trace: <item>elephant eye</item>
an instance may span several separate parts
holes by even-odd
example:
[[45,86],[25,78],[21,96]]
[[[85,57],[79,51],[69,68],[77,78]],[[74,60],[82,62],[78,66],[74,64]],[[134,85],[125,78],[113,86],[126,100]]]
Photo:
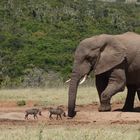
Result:
[[88,56],[86,60],[87,62],[91,67],[94,66],[97,58],[95,57],[90,57]]
[[93,58],[88,56],[86,59],[87,59],[87,61],[91,63],[93,60]]

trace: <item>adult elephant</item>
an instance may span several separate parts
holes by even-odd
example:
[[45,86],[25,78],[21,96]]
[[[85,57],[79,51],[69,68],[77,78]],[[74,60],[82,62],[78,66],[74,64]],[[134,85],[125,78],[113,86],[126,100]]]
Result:
[[117,35],[112,35],[104,34],[85,39],[86,40],[81,41],[75,52],[74,63],[71,77],[69,89],[68,110],[68,116],[70,117],[74,117],[76,113],[75,111],[75,107],[77,90],[80,80],[84,79],[88,76],[93,69],[95,74],[96,80],[96,87],[99,95],[100,103],[99,111],[110,111],[111,109],[110,101],[112,96],[118,92],[123,91],[126,85],[128,89],[128,91],[126,101],[123,110],[127,111],[131,111],[133,108],[135,93],[137,91],[139,99],[140,99],[140,90],[139,92],[140,84],[140,35],[137,34],[132,32],[128,32],[123,34]]

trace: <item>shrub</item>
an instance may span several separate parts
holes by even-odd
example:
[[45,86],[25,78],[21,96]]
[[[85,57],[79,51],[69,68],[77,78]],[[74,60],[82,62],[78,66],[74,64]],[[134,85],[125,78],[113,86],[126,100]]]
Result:
[[18,106],[22,106],[26,105],[26,101],[22,100],[18,101],[17,100],[17,104]]

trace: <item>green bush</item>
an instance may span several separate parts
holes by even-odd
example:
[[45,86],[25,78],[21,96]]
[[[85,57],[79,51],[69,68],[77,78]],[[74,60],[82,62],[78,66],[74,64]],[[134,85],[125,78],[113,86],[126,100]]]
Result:
[[[87,37],[104,33],[113,34],[123,33],[127,31],[134,31],[140,34],[140,5],[132,4],[126,4],[122,2],[112,3],[103,2],[96,0],[72,0],[68,1],[60,0],[32,0],[28,1],[22,0],[10,0],[6,1],[4,0],[0,0],[0,67],[0,87],[5,87],[12,88],[16,86],[25,87],[25,81],[28,82],[31,87],[36,85],[38,86],[42,85],[42,81],[45,83],[42,79],[38,84],[31,84],[30,80],[35,82],[34,77],[41,77],[32,73],[28,74],[24,72],[30,69],[30,71],[34,71],[34,67],[35,68],[43,70],[46,75],[51,71],[59,74],[59,78],[68,79],[72,68],[73,56],[75,50],[77,46],[80,41]],[[31,77],[27,81],[27,77]]]
[[17,100],[17,104],[18,106],[22,106],[26,105],[26,101],[22,100],[18,101]]

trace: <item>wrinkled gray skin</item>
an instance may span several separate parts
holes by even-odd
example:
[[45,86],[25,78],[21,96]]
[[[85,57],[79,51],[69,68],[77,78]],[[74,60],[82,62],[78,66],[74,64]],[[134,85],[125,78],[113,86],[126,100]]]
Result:
[[32,108],[34,109],[29,109],[24,112],[26,112],[25,117],[25,119],[28,119],[28,115],[33,115],[34,117],[34,119],[39,117],[37,117],[37,114],[42,115],[41,112],[41,110],[40,109]]
[[133,109],[135,93],[137,92],[139,98],[140,100],[140,35],[136,34],[132,32],[128,32],[123,34],[117,35],[110,35],[104,34],[85,39],[86,40],[81,41],[75,52],[74,63],[71,78],[69,89],[68,110],[68,115],[69,117],[73,117],[76,115],[75,108],[77,90],[79,83],[79,82],[85,75],[89,75],[92,70],[94,70],[95,75],[96,79],[96,87],[99,95],[100,103],[99,111],[110,111],[111,109],[110,101],[112,96],[117,93],[124,90],[125,86],[127,86],[128,91],[127,96],[124,107],[123,108],[124,111],[130,111]]
[[59,115],[60,119],[62,119],[61,115],[64,115],[62,116],[66,117],[66,115],[63,109],[62,109],[58,107],[56,108],[49,108],[49,112],[50,112],[49,118],[52,119],[52,115],[56,115],[57,116],[56,118],[57,120]]

